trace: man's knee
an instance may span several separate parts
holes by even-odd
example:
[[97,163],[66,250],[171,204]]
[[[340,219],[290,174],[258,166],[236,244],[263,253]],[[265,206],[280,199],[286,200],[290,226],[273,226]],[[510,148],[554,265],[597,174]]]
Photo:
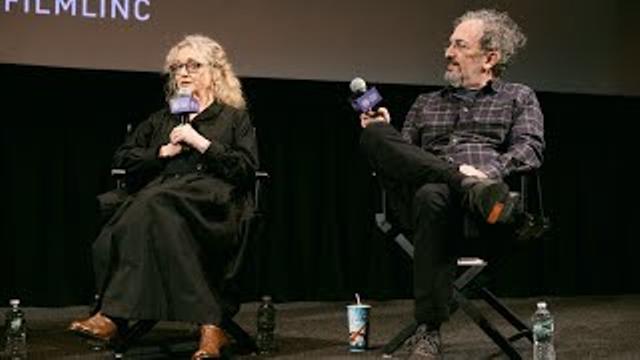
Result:
[[428,183],[421,186],[415,193],[413,201],[414,205],[414,209],[427,209],[431,211],[436,211],[446,209],[450,204],[450,199],[451,195],[449,187],[445,184],[439,183]]
[[373,123],[362,130],[360,138],[360,145],[364,150],[368,151],[377,148],[380,143],[384,138],[385,134],[389,131],[391,126],[386,123]]

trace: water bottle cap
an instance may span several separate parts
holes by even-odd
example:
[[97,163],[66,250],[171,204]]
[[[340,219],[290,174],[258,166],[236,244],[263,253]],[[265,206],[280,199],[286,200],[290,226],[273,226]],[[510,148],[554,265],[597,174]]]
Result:
[[537,303],[537,308],[540,309],[546,309],[547,307],[547,303],[543,301]]
[[10,299],[9,304],[14,307],[16,307],[20,305],[20,300],[18,299]]

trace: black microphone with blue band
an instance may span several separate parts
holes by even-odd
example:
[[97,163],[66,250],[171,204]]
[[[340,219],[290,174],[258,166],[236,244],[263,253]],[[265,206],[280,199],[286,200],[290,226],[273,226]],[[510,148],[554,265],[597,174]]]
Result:
[[170,110],[172,114],[177,114],[180,118],[181,124],[183,125],[189,122],[189,115],[194,113],[198,113],[199,109],[199,104],[196,98],[192,96],[192,91],[188,88],[180,88],[178,91],[176,96],[169,100]]
[[361,78],[356,76],[350,83],[350,88],[352,92],[352,96],[350,100],[353,109],[359,112],[364,113],[371,111],[382,101],[382,97],[376,88],[374,87],[367,89],[367,83]]

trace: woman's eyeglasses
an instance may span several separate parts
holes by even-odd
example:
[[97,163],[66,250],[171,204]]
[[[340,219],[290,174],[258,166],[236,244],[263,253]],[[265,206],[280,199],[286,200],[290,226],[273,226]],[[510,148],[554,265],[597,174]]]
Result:
[[190,60],[185,63],[175,63],[169,66],[169,70],[173,73],[177,73],[180,69],[184,67],[188,73],[196,73],[203,65],[202,63]]

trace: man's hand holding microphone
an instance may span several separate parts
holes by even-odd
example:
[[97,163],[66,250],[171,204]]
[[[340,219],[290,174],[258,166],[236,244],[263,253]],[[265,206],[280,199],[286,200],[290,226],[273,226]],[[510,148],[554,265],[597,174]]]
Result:
[[[383,99],[375,87],[367,88],[366,82],[362,78],[356,77],[351,81],[350,86],[352,93],[351,103],[354,110],[359,111],[359,115],[361,127],[364,128],[374,123],[390,123],[391,118],[388,109],[384,107],[375,107]],[[463,175],[484,179],[488,178],[487,174],[471,165],[465,164],[461,164],[458,169]]]
[[383,107],[381,107],[374,110],[370,110],[366,112],[361,113],[360,116],[361,127],[364,128],[373,123],[379,122],[390,123],[390,115],[387,109]]
[[379,122],[390,123],[390,115],[388,110],[383,107],[376,107],[377,104],[383,99],[375,87],[368,89],[365,81],[359,77],[355,77],[350,83],[350,87],[352,94],[351,104],[354,109],[360,113],[361,126],[364,128],[372,123]]

